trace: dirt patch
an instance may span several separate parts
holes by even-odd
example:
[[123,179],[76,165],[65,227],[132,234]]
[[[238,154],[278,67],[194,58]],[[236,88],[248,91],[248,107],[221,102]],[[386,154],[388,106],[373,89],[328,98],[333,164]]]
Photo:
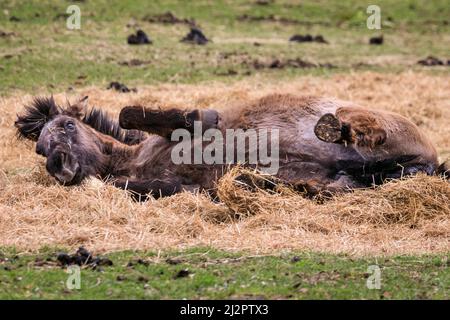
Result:
[[190,276],[192,273],[188,270],[190,269],[182,269],[180,270],[174,275],[173,279],[185,278],[186,277]]
[[374,45],[382,45],[384,42],[384,38],[382,34],[381,36],[379,36],[371,37],[369,40],[369,44]]
[[139,29],[140,30],[137,30],[136,34],[132,34],[128,36],[127,41],[128,44],[133,45],[137,45],[152,44],[152,42],[145,32],[144,31]]
[[71,15],[67,13],[59,13],[57,14],[53,17],[54,22],[55,21],[60,20],[67,20],[67,18]]
[[251,55],[247,52],[243,51],[231,51],[229,52],[222,52],[218,54],[218,59],[219,61],[224,60],[231,61],[234,63],[241,63],[252,59]]
[[146,65],[147,65],[151,63],[151,61],[146,60],[134,59],[130,59],[132,60],[122,61],[117,64],[124,66],[133,67],[139,66]]
[[256,0],[255,3],[255,5],[266,6],[270,4],[273,4],[274,2],[274,0]]
[[108,90],[111,89],[115,90],[116,91],[124,93],[133,92],[137,92],[137,90],[136,88],[132,88],[130,89],[125,85],[124,84],[119,82],[113,81],[112,83],[111,81],[107,88]]
[[[4,59],[10,59],[14,57],[14,55],[12,54],[7,54],[2,57]],[[17,56],[19,56],[18,54]]]
[[144,21],[152,23],[171,24],[184,24],[192,26],[193,26],[197,25],[194,19],[180,18],[176,17],[172,12],[168,11],[166,12],[161,14],[153,15],[147,15],[141,19]]
[[0,38],[8,38],[17,36],[18,35],[14,32],[9,32],[1,30],[0,31]]
[[200,29],[196,28],[191,28],[189,33],[184,37],[181,40],[181,42],[187,43],[200,45],[204,45],[208,43],[209,41]]
[[139,258],[135,259],[133,259],[128,262],[127,265],[128,268],[134,269],[136,265],[149,266],[152,261],[147,259],[146,260]]
[[214,74],[220,76],[234,76],[239,75],[239,72],[233,69],[228,69],[225,71],[215,71]]
[[445,61],[433,56],[428,56],[427,58],[420,60],[417,63],[424,66],[437,66],[450,65],[450,61],[449,59],[446,63]]
[[296,58],[294,59],[282,59],[264,60],[260,60],[256,59],[249,62],[247,61],[243,63],[247,66],[253,68],[257,70],[264,69],[275,69],[294,68],[298,68],[302,69],[309,68],[335,68],[337,67],[329,63],[314,63],[304,60],[300,58]]
[[10,22],[21,22],[22,20],[23,19],[16,17],[18,16],[11,16],[9,19]]
[[[0,127],[0,247],[16,247],[18,251],[34,251],[45,246],[67,247],[75,251],[82,245],[98,254],[106,251],[147,249],[151,250],[182,249],[198,246],[205,246],[232,251],[246,251],[254,254],[277,253],[292,249],[336,253],[345,253],[353,256],[415,254],[448,252],[450,245],[449,184],[436,177],[419,176],[413,179],[395,181],[376,189],[361,190],[332,199],[322,204],[288,192],[272,194],[260,190],[251,194],[222,180],[220,189],[229,191],[223,202],[214,202],[205,194],[181,193],[169,198],[153,200],[140,204],[131,200],[127,193],[95,179],[88,180],[80,187],[62,187],[45,172],[45,161],[35,153],[35,144],[16,140],[13,124],[17,114],[33,97],[16,92],[13,96],[0,98],[2,114]],[[450,76],[410,71],[399,74],[385,74],[366,72],[319,77],[305,76],[285,81],[273,81],[260,75],[231,83],[209,83],[195,85],[167,84],[152,86],[140,86],[137,94],[129,95],[97,87],[77,88],[71,93],[55,94],[55,99],[61,104],[80,96],[89,95],[91,105],[103,108],[117,116],[122,106],[138,104],[164,108],[178,107],[227,109],[234,105],[275,92],[337,97],[373,108],[398,112],[415,122],[435,143],[441,162],[450,156]]]
[[330,26],[331,24],[327,22],[321,21],[306,21],[277,16],[272,14],[264,16],[263,15],[259,16],[244,14],[237,17],[237,20],[241,22],[265,22],[278,23],[290,25],[304,25],[308,26],[317,25]]
[[93,254],[83,247],[80,247],[75,254],[59,253],[57,256],[57,260],[61,266],[75,265],[82,266],[87,266],[94,269],[100,266],[112,266],[113,262],[110,259],[101,257],[95,257]]
[[322,35],[319,35],[313,36],[309,34],[304,35],[296,34],[297,35],[293,35],[289,40],[291,42],[296,42],[300,43],[305,42],[315,42],[319,43],[328,44],[328,40],[327,42]]
[[249,76],[252,74],[252,70],[236,70],[236,66],[243,66],[247,68],[251,65],[252,57],[246,52],[231,51],[233,52],[222,52],[218,54],[217,59],[217,64],[222,66],[222,64],[232,66],[224,70],[221,69],[214,71],[214,74],[220,76],[236,76],[240,75]]

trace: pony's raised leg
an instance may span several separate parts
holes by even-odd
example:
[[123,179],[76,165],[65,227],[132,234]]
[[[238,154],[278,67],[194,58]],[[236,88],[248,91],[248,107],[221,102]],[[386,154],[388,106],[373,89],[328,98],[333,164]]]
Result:
[[138,106],[127,106],[121,110],[119,118],[120,127],[127,129],[137,129],[169,138],[172,132],[177,129],[185,129],[192,133],[194,130],[194,121],[202,121],[202,130],[204,131],[211,128],[216,128],[219,120],[219,115],[217,111],[209,109],[205,110],[197,110],[189,111],[178,109],[160,110],[162,109],[154,109]]
[[326,179],[318,180],[320,179],[312,179],[295,181],[290,183],[294,190],[305,193],[309,197],[330,198],[335,195],[345,193],[357,188],[367,187],[367,186],[355,180],[350,176],[345,174],[339,174],[333,179],[326,180]]
[[374,184],[381,184],[387,179],[394,179],[416,174],[420,172],[432,175],[441,171],[438,167],[436,150],[429,140],[418,131],[416,126],[399,115],[384,113],[357,107],[342,107],[337,109],[335,114],[325,114],[318,121],[314,129],[316,136],[323,141],[333,143],[347,144],[356,150],[361,157],[362,163],[357,167],[341,169],[360,179],[365,180],[365,184],[370,185],[372,180]]
[[142,180],[123,178],[117,178],[113,183],[113,185],[119,188],[130,191],[132,196],[134,200],[139,201],[147,201],[149,194],[155,198],[170,196],[177,193],[182,191],[182,185],[178,179],[167,179],[163,180],[159,179],[146,180]]
[[356,181],[349,175],[342,173],[338,173],[334,179],[330,178],[304,179],[286,181],[273,176],[263,176],[265,177],[243,173],[235,178],[235,181],[242,187],[250,191],[254,191],[261,189],[270,192],[277,193],[277,186],[284,186],[289,187],[296,191],[303,193],[307,197],[311,197],[329,198],[336,194],[348,192],[356,188],[366,187],[366,185]]
[[323,141],[333,143],[344,143],[355,144],[360,147],[365,147],[372,149],[379,145],[382,145],[386,140],[387,134],[376,114],[365,109],[354,108],[350,107],[341,107],[343,108],[338,108],[335,115],[330,113],[323,115],[316,124],[314,131],[317,137]]

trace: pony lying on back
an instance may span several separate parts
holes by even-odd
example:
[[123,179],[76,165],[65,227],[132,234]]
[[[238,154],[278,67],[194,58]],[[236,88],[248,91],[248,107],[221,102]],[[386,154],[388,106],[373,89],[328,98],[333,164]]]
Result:
[[[214,192],[217,180],[233,165],[227,162],[194,164],[188,163],[175,164],[172,160],[172,153],[179,142],[171,140],[172,133],[178,129],[183,129],[192,134],[196,123],[200,123],[203,130],[216,129],[224,134],[227,129],[246,131],[253,129],[259,135],[264,130],[279,132],[279,169],[274,176],[281,181],[314,195],[321,192],[334,193],[383,183],[386,179],[397,178],[422,172],[429,175],[444,174],[449,169],[445,163],[439,166],[435,147],[416,125],[401,115],[383,111],[366,109],[348,102],[322,98],[274,94],[220,113],[214,110],[184,110],[178,109],[162,110],[139,106],[126,107],[120,112],[119,122],[113,120],[102,111],[95,109],[88,110],[87,97],[65,108],[58,106],[52,98],[36,98],[14,122],[19,136],[36,141],[36,152],[47,158],[46,170],[63,185],[80,184],[86,177],[95,176],[104,179],[110,179],[115,186],[129,190],[143,199],[149,194],[155,197],[172,195],[183,190],[208,190]],[[246,144],[246,155],[253,148],[260,148]],[[204,143],[200,141],[200,148],[207,148]],[[193,138],[192,149],[197,144]],[[265,165],[246,164],[257,167]]]

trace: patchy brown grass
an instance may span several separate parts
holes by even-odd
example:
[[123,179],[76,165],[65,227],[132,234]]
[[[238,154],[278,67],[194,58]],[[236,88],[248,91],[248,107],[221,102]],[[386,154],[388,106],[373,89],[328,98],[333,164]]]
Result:
[[[359,190],[319,204],[284,189],[274,195],[261,190],[251,194],[233,182],[234,171],[222,179],[218,188],[224,202],[215,204],[207,196],[182,193],[172,197],[140,204],[132,201],[126,193],[95,179],[90,179],[83,186],[66,188],[59,186],[45,172],[43,159],[34,154],[33,143],[17,141],[14,136],[13,122],[16,114],[32,96],[19,94],[15,96],[1,99],[0,106],[2,113],[0,139],[0,246],[15,246],[20,250],[36,250],[45,245],[74,247],[84,245],[97,251],[109,251],[127,249],[152,249],[181,248],[204,245],[230,250],[246,250],[259,253],[293,249],[300,249],[356,255],[382,255],[448,252],[450,248],[450,184],[436,177],[417,176],[411,179],[394,181],[374,190]],[[329,96],[350,100],[371,107],[395,111],[407,116],[420,126],[435,142],[442,161],[450,155],[450,76],[432,76],[419,73],[407,72],[396,75],[365,73],[333,76],[329,78],[302,77],[288,82],[268,83],[257,78],[227,86],[219,83],[200,85],[163,85],[138,88],[138,93],[122,94],[94,88],[85,88],[69,95],[69,99],[82,94],[88,94],[92,105],[109,109],[116,114],[125,105],[139,103],[156,106],[207,107],[224,109],[232,104],[274,92]],[[64,93],[55,96],[62,102],[67,98]]]

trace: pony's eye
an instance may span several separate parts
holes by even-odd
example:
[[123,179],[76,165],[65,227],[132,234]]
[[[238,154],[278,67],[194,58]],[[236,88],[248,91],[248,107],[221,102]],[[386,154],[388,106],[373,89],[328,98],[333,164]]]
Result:
[[70,121],[65,124],[65,129],[68,131],[74,131],[75,129],[75,124],[72,122]]

